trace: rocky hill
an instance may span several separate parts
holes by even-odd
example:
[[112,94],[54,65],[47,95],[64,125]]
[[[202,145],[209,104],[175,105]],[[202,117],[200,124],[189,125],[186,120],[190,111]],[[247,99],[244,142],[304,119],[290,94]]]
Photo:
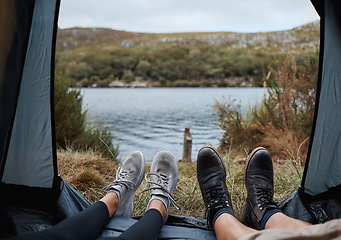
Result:
[[103,48],[112,47],[116,48],[147,47],[157,48],[158,47],[178,45],[189,46],[220,46],[234,49],[261,50],[265,50],[269,52],[286,52],[290,50],[294,53],[302,53],[315,51],[319,44],[319,22],[314,22],[284,31],[264,32],[248,33],[226,32],[202,32],[180,33],[159,34],[127,32],[100,28],[80,28],[58,29],[57,49],[61,51],[82,47],[94,46]]
[[310,54],[315,54],[319,46],[319,22],[314,22],[290,30],[284,31],[247,33],[225,32],[199,32],[159,34],[127,32],[100,28],[81,28],[59,29],[57,37],[57,65],[56,70],[65,74],[70,80],[72,86],[122,87],[136,82],[135,88],[141,85],[175,87],[194,86],[262,86],[264,77],[269,70],[268,66],[275,66],[282,55],[291,52],[296,58],[298,63],[304,63],[303,59]]

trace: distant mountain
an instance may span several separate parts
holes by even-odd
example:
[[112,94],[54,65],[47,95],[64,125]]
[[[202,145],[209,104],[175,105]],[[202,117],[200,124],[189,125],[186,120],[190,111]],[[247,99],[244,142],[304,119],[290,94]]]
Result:
[[120,31],[110,29],[98,28],[80,28],[58,29],[57,46],[57,51],[65,51],[73,49],[93,46],[105,48],[121,48],[144,47],[151,47],[156,48],[160,47],[177,45],[190,46],[217,46],[235,49],[243,49],[259,51],[262,50],[269,52],[283,53],[289,50],[297,54],[315,51],[319,45],[319,30],[320,32],[319,22],[313,22],[285,31],[247,33],[225,32],[201,32],[157,34]]

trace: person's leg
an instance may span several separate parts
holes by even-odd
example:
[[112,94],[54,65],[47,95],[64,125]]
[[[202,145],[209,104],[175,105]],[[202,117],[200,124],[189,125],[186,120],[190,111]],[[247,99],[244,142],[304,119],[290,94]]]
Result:
[[115,213],[117,209],[119,202],[118,195],[114,192],[108,192],[103,198],[99,200],[99,201],[103,202],[106,206],[108,210],[109,215],[110,219]]
[[162,220],[167,218],[166,217],[168,216],[168,211],[162,201],[158,200],[159,199],[155,199],[151,201],[150,202],[148,208],[148,210],[153,209],[154,209],[160,212],[161,216],[162,216]]
[[74,239],[94,239],[98,238],[103,229],[108,223],[110,219],[114,214],[117,215],[119,209],[123,216],[127,212],[131,212],[132,204],[131,198],[143,179],[145,167],[145,161],[141,152],[132,152],[123,163],[121,168],[114,181],[106,188],[107,193],[102,199],[84,210],[62,221],[53,227],[53,228],[23,236],[16,238],[17,239]]
[[[253,233],[257,232],[259,231],[254,229],[246,226],[239,222],[236,218],[229,214],[223,214],[218,217],[219,218],[215,221],[214,228],[218,240],[224,239],[229,240],[239,239]],[[266,223],[265,225],[265,229],[277,229],[284,230],[295,233],[303,228],[311,225],[311,224],[300,220],[294,219],[283,214],[279,212],[272,215]]]
[[174,203],[172,195],[176,186],[178,173],[176,161],[173,155],[167,151],[162,151],[157,153],[153,160],[149,176],[151,181],[147,180],[152,184],[152,188],[146,190],[152,190],[151,197],[147,207],[147,210],[143,217],[118,237],[118,239],[132,240],[141,239],[142,235],[144,240],[152,239],[156,239],[160,231],[162,226],[167,221],[170,202]]
[[265,148],[260,147],[253,150],[248,157],[245,172],[245,184],[247,191],[247,198],[242,215],[242,222],[247,226],[259,230],[272,228],[290,231],[291,232],[296,232],[304,227],[311,225],[311,224],[284,215],[273,200],[274,191],[273,174],[273,166],[270,154]]
[[225,213],[219,216],[215,222],[214,226],[214,230],[217,238],[219,240],[236,240],[247,235],[248,235],[258,231],[256,230],[248,227],[244,225],[232,215]]
[[161,228],[163,224],[163,221],[166,216],[161,214],[162,211],[163,213],[167,212],[162,202],[158,200],[154,200],[153,202],[154,207],[149,208],[143,216],[135,224],[130,227],[123,233],[115,239],[129,240],[142,239],[148,240],[149,239],[156,239],[160,232]]
[[206,211],[208,224],[215,232],[218,239],[239,239],[239,238],[254,232],[255,230],[247,227],[242,224],[235,218],[231,200],[226,184],[226,172],[224,164],[216,149],[210,146],[205,146],[199,150],[197,161],[197,176],[202,195],[207,209]]
[[280,212],[273,214],[268,220],[265,225],[265,229],[279,229],[289,231],[295,233],[302,229],[303,228],[312,225],[312,224],[296,219],[290,217]]

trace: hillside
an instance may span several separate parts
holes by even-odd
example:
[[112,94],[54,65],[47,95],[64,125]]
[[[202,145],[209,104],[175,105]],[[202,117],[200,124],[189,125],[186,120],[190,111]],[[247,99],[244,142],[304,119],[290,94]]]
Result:
[[180,33],[159,34],[127,32],[100,28],[81,28],[59,29],[58,34],[57,48],[62,51],[65,50],[94,45],[99,45],[103,47],[111,46],[128,48],[133,47],[161,47],[167,45],[198,46],[208,45],[213,46],[221,46],[236,49],[249,49],[257,50],[264,49],[282,52],[293,50],[293,52],[300,53],[310,51],[315,51],[319,44],[319,22],[314,22],[289,30],[285,31],[246,33],[224,32],[202,32]]
[[147,81],[149,86],[208,86],[212,85],[231,86],[256,86],[261,84],[262,78],[267,71],[267,66],[273,62],[279,56],[289,51],[296,56],[300,56],[316,52],[319,45],[319,22],[315,22],[285,31],[247,33],[225,32],[203,32],[159,34],[127,32],[100,28],[81,28],[59,29],[57,37],[57,56],[58,62],[57,69],[65,73],[72,81],[72,85],[81,86],[108,86],[115,80],[123,80],[126,84],[135,81]]

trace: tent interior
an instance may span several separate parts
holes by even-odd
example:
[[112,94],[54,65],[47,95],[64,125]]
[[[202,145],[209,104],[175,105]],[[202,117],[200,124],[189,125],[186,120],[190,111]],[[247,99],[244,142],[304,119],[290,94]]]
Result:
[[[86,199],[58,176],[54,116],[54,68],[56,37],[60,0],[2,0],[0,11],[0,180],[0,237],[22,235],[32,231],[40,231],[51,227],[62,220],[77,213],[91,204]],[[280,205],[283,212],[292,217],[313,223],[321,223],[341,217],[341,150],[341,70],[341,15],[337,13],[341,8],[341,2],[332,0],[310,0],[320,16],[321,25],[320,40],[320,61],[314,119],[307,158],[301,186],[284,201]],[[176,239],[185,237],[189,239],[216,239],[213,231],[209,230],[205,219],[171,215],[162,230],[159,239]],[[103,231],[103,236],[117,236],[135,222],[139,217],[130,218],[114,217]]]

